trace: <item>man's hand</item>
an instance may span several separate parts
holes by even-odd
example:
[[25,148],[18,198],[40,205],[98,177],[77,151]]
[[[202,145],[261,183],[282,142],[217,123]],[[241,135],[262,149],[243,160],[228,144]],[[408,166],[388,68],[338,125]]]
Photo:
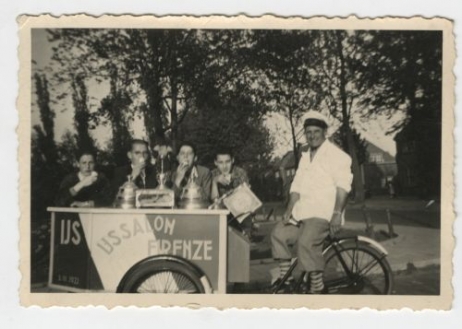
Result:
[[94,201],[91,200],[89,201],[82,202],[78,201],[74,201],[71,205],[71,207],[84,208],[90,208],[94,207]]
[[146,166],[146,161],[143,159],[145,158],[141,158],[136,165],[133,165],[132,169],[132,173],[131,175],[133,179],[136,179],[144,169]]
[[282,223],[285,225],[291,224],[290,223],[290,221],[292,217],[292,209],[287,208],[284,214],[283,215]]
[[[293,208],[300,198],[300,197],[299,193],[291,193],[290,195],[290,199],[285,212],[283,216],[283,221],[282,221],[284,225],[291,224],[292,214]],[[293,220],[293,221],[297,222],[294,220]]]
[[227,175],[221,174],[215,177],[214,176],[214,181],[223,185],[228,185],[232,182],[231,181],[230,175]]
[[87,176],[80,182],[82,186],[82,187],[86,187],[91,185],[96,181],[98,177],[96,173],[92,173],[91,175]]
[[185,176],[186,173],[189,168],[189,164],[184,162],[179,165],[176,172],[175,183],[176,186],[180,187],[181,182]]
[[71,195],[73,196],[77,195],[82,188],[92,185],[97,179],[98,178],[98,174],[96,172],[92,172],[91,174],[80,181],[75,185],[69,189]]
[[339,212],[334,212],[334,213],[332,216],[330,223],[330,232],[331,236],[335,236],[339,231],[341,227],[342,218],[342,214]]

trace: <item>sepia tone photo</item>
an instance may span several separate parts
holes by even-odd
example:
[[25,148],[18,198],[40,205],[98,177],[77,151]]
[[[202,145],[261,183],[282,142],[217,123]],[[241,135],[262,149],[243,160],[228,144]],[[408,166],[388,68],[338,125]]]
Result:
[[26,305],[186,306],[306,308],[376,308],[449,309],[452,303],[453,197],[453,77],[454,45],[451,22],[443,19],[281,19],[269,16],[257,18],[127,17],[21,17],[20,22],[21,89],[18,104],[20,116],[21,220],[21,300]]

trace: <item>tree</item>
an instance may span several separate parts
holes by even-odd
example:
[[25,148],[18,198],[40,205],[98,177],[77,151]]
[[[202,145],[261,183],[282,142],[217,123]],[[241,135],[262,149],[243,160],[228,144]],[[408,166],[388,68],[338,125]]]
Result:
[[104,125],[110,124],[112,129],[112,138],[109,147],[108,146],[110,157],[109,162],[121,165],[127,161],[127,147],[130,143],[131,137],[128,127],[128,122],[133,116],[128,107],[133,103],[130,95],[124,87],[126,79],[121,79],[116,66],[112,66],[110,70],[110,91],[108,95],[102,99],[100,107],[94,116],[94,122],[100,122]]
[[[375,92],[361,101],[366,115],[370,113],[384,113],[389,116],[395,111],[402,111],[405,119],[396,123],[390,133],[400,131],[401,140],[414,143],[415,147],[415,159],[413,167],[408,169],[413,171],[418,180],[418,190],[433,197],[440,195],[441,170],[441,152],[442,78],[442,31],[390,31],[371,33],[372,41],[369,45],[369,52],[377,64],[369,69],[368,83],[376,85]],[[397,162],[402,158],[398,147]]]
[[341,124],[341,130],[346,142],[347,150],[352,159],[353,182],[356,202],[364,201],[364,187],[362,183],[358,150],[360,146],[355,140],[353,126],[353,117],[360,109],[361,99],[370,93],[374,86],[367,79],[367,73],[371,65],[371,57],[367,53],[366,49],[370,39],[367,31],[319,31],[315,49],[318,60],[315,66],[316,74],[315,87],[317,92],[323,100],[322,104],[327,108],[331,116],[338,120]]
[[77,145],[78,149],[83,150],[95,149],[94,142],[89,133],[90,124],[89,123],[91,117],[88,109],[87,102],[88,101],[87,88],[84,81],[84,77],[82,75],[78,75],[73,77],[72,83],[71,83],[73,92],[72,96],[74,108],[74,123],[77,133]]
[[319,105],[320,99],[313,89],[311,79],[312,69],[311,64],[313,61],[312,54],[310,50],[313,45],[313,36],[310,31],[292,30],[277,30],[275,31],[260,31],[254,35],[255,42],[254,49],[255,56],[254,63],[256,67],[262,74],[266,75],[266,96],[265,94],[266,102],[275,111],[279,112],[289,121],[292,147],[295,157],[295,162],[298,166],[298,156],[299,152],[298,147],[297,133],[296,129],[303,114]]
[[207,69],[194,70],[194,80],[187,79],[190,108],[182,124],[182,130],[179,135],[183,139],[191,140],[198,144],[198,150],[202,163],[214,167],[214,152],[223,145],[233,149],[240,164],[248,169],[250,175],[260,175],[268,167],[272,142],[268,132],[263,123],[264,116],[270,109],[264,101],[264,91],[262,87],[262,77],[259,71],[253,69],[251,60],[254,55],[249,31],[243,30],[222,30],[218,31],[205,31],[200,34],[202,56],[206,59],[198,65]]
[[48,81],[45,75],[37,74],[34,75],[35,83],[35,90],[37,102],[40,113],[41,125],[35,125],[32,137],[31,150],[32,155],[31,164],[31,211],[33,220],[37,220],[44,219],[46,215],[46,207],[53,204],[54,194],[57,188],[60,172],[57,160],[57,148],[54,139],[54,112],[50,106],[50,96],[48,88]]

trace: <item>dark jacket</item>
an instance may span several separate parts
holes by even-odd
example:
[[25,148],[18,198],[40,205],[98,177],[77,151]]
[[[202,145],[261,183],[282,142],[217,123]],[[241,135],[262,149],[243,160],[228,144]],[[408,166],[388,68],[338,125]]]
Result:
[[[247,172],[242,168],[237,166],[233,166],[231,173],[231,181],[229,185],[222,185],[221,183],[217,183],[218,191],[220,197],[226,193],[236,188],[240,185],[244,183],[250,184],[249,183],[249,179],[247,175]],[[212,178],[213,178],[220,175],[220,170],[219,172],[218,168],[214,168],[211,172]]]
[[[134,180],[134,182],[138,188],[147,189],[152,189],[158,186],[157,177],[157,172],[155,167],[149,165],[145,167],[145,172],[146,176],[144,182],[140,175]],[[127,176],[131,175],[132,171],[131,165],[127,165],[125,166],[116,168],[114,172],[113,180],[112,181],[113,197],[115,197],[120,187],[128,180]]]
[[[205,195],[207,201],[210,201],[212,178],[211,171],[207,168],[196,164],[196,168],[198,176],[196,179],[196,183],[202,188]],[[182,180],[180,188],[173,183],[173,189],[175,193],[176,199],[180,198],[182,193],[183,189],[187,184],[191,171],[189,171]],[[176,170],[172,176],[172,182],[175,182]]]
[[55,200],[55,205],[59,207],[68,207],[75,201],[83,202],[88,201],[94,201],[95,207],[102,207],[111,205],[112,200],[110,184],[107,178],[102,173],[98,173],[98,178],[92,185],[84,187],[74,196],[70,193],[70,189],[78,183],[79,181],[78,173],[73,173],[66,176],[61,183]]

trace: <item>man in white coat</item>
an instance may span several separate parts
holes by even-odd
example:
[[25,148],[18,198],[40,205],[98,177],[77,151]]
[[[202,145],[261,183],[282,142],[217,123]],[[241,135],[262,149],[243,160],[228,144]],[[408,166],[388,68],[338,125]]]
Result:
[[[323,243],[328,234],[335,235],[343,223],[343,213],[351,187],[352,179],[350,156],[329,141],[326,136],[328,126],[325,117],[315,111],[304,121],[304,133],[310,148],[302,154],[298,168],[291,186],[289,201],[282,222],[278,223],[271,234],[272,250],[273,257],[279,261],[280,277],[275,283],[276,286],[287,272],[291,264],[292,253],[289,246],[296,245],[298,264],[309,274],[310,286],[308,293],[319,294],[325,291],[323,279],[323,273],[325,264],[322,253]],[[290,289],[294,280],[290,277],[284,289]]]

